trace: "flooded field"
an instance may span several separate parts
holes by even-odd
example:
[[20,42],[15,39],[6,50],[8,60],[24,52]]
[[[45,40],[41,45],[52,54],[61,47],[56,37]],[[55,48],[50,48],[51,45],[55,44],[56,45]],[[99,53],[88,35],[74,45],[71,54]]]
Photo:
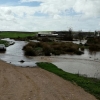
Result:
[[[24,56],[24,53],[22,49],[23,47],[27,42],[23,41],[17,41],[6,39],[8,41],[14,41],[15,43],[15,44],[8,47],[7,48],[6,52],[4,53],[0,53],[0,59],[1,59],[7,62],[7,63],[11,63],[17,66],[24,66],[22,67],[30,66],[31,67],[36,66],[35,62],[36,63],[31,57],[28,57]],[[19,62],[22,60],[26,61],[23,63]]]
[[[51,62],[56,65],[60,68],[68,72],[73,73],[77,73],[90,77],[100,78],[100,52],[90,52],[87,50],[85,50],[83,55],[67,55],[69,54],[57,56],[45,57],[41,56],[43,57],[30,57],[24,56],[24,53],[22,49],[25,44],[27,44],[27,42],[23,41],[17,41],[6,39],[6,40],[10,41],[14,41],[15,43],[15,44],[8,47],[7,46],[7,51],[4,53],[0,53],[0,59],[1,59],[7,62],[7,63],[11,63],[17,66],[28,67],[28,66],[33,67],[37,65],[35,63],[40,61]],[[19,62],[22,60],[26,61],[23,63]]]

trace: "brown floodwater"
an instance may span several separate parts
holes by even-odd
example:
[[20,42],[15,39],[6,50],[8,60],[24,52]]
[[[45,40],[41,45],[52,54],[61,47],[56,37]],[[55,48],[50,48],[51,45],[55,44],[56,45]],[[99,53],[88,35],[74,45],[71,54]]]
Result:
[[[44,56],[40,57],[36,57],[24,56],[24,53],[22,49],[25,44],[27,44],[27,42],[23,41],[15,41],[10,39],[6,39],[4,40],[10,41],[14,41],[15,43],[15,44],[8,47],[7,48],[6,52],[4,53],[0,53],[0,59],[1,59],[7,62],[8,63],[9,63],[13,64],[17,66],[28,67],[32,67],[36,66],[36,62],[44,61],[47,62],[51,62],[56,65],[60,68],[67,72],[74,73],[76,73],[84,75],[90,77],[94,77],[100,79],[100,52],[89,52],[89,50],[85,50],[83,55],[67,55],[69,54],[57,56],[45,57]],[[18,61],[20,61],[23,60],[26,62],[22,63]],[[77,40],[76,43],[79,43]]]
[[[34,61],[32,57],[28,57],[24,56],[24,54],[23,49],[22,51],[23,46],[27,44],[27,42],[23,41],[16,41],[8,39],[3,39],[9,41],[14,41],[15,43],[15,44],[10,46],[6,48],[6,52],[5,53],[1,53],[0,55],[0,59],[1,59],[7,62],[8,63],[15,64],[13,65],[25,67],[30,66],[31,67],[36,66],[35,62],[36,63],[36,61]],[[19,62],[22,60],[26,61],[23,63]]]

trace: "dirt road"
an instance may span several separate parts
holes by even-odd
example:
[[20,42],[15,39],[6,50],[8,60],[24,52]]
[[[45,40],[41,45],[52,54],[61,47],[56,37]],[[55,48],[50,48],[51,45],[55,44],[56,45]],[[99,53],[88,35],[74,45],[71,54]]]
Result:
[[71,84],[69,81],[66,81],[59,77],[38,67],[34,68],[25,68],[17,67],[13,65],[8,64],[2,61],[0,61],[0,100],[96,100],[95,97],[89,94],[83,90],[83,89],[76,85]]

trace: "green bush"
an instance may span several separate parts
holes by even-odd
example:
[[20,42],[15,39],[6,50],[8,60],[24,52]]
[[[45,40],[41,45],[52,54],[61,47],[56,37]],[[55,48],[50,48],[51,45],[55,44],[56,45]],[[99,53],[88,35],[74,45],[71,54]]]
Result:
[[8,41],[2,40],[0,40],[0,44],[3,44],[7,47],[10,45]]

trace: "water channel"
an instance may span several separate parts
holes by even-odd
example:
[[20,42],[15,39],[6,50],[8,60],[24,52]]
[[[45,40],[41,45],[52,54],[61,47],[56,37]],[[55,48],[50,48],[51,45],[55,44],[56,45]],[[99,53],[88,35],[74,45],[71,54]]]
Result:
[[[8,63],[15,64],[13,65],[25,67],[30,66],[31,67],[36,66],[35,62],[36,63],[36,61],[34,61],[32,57],[28,57],[24,56],[24,53],[22,49],[25,44],[27,44],[27,42],[23,41],[15,41],[8,38],[6,39],[2,39],[4,40],[11,41],[15,42],[15,44],[10,46],[6,48],[6,52],[4,53],[0,53],[0,59],[6,61]],[[26,61],[23,63],[19,62],[22,60]]]
[[[22,49],[25,44],[27,44],[27,42],[23,41],[15,41],[10,39],[6,39],[4,40],[10,41],[14,41],[15,43],[15,44],[8,47],[7,48],[6,52],[4,53],[0,53],[0,59],[6,61],[8,63],[9,63],[13,64],[17,66],[28,67],[33,67],[37,65],[35,63],[40,61],[44,61],[51,62],[67,72],[73,73],[77,73],[88,76],[89,77],[94,77],[100,79],[100,52],[93,52],[91,53],[87,50],[85,50],[83,55],[67,55],[69,54],[57,56],[45,57],[41,56],[43,57],[34,57],[24,56],[24,53]],[[23,63],[19,62],[20,60],[24,60],[25,62]],[[76,41],[76,43],[80,43],[78,42]]]

